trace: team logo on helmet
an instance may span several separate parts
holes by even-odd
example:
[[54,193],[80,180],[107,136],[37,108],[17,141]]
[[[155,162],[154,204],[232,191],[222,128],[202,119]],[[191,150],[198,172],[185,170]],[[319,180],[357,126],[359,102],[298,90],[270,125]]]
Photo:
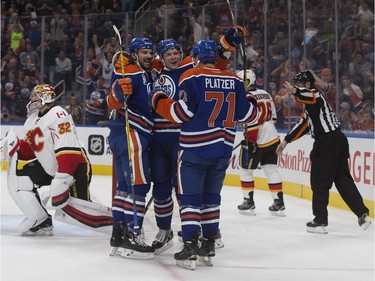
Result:
[[53,87],[47,84],[42,84],[34,87],[30,94],[29,100],[30,98],[30,100],[26,107],[27,107],[28,113],[29,114],[39,109],[46,104],[53,103],[55,99],[55,91]]
[[217,47],[215,42],[211,40],[201,40],[194,45],[191,52],[191,57],[198,58],[200,62],[207,63],[215,63],[217,59],[218,53]]
[[133,38],[131,42],[129,48],[129,52],[136,52],[140,49],[154,49],[154,46],[151,40],[147,38]]

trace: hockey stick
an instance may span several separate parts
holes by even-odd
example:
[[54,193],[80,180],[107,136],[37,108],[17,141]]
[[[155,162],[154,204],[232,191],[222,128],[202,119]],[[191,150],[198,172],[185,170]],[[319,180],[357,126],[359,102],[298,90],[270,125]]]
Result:
[[[246,92],[247,91],[246,86],[247,82],[246,67],[246,61],[245,44],[245,40],[246,38],[244,36],[244,41],[239,45],[243,63],[243,80],[245,88]],[[227,2],[231,16],[233,24],[236,25],[234,14],[230,4],[230,2],[231,1],[227,0]],[[248,140],[247,133],[244,134],[245,139],[246,149],[248,146]],[[247,132],[248,128],[246,124],[244,124],[244,128],[245,132]],[[246,163],[247,164],[248,162],[248,158],[246,155],[244,160]],[[233,150],[238,147],[237,145]],[[247,155],[247,154],[248,153],[244,154]]]
[[147,204],[146,205],[144,213],[145,216],[147,212],[151,205],[153,201],[153,196],[151,196]]
[[[136,202],[134,186],[134,175],[133,170],[132,157],[130,141],[131,141],[130,134],[130,129],[128,115],[128,108],[126,100],[124,102],[125,120],[126,134],[128,153],[130,178],[131,182],[130,181],[132,194],[133,203],[134,225],[134,229],[138,230],[139,228],[138,219],[137,215]],[[122,77],[124,77],[125,73],[124,67],[125,67],[124,63],[124,59],[122,49],[122,42],[120,33],[118,29],[114,24],[113,28],[119,40],[120,50],[120,57],[122,73]]]

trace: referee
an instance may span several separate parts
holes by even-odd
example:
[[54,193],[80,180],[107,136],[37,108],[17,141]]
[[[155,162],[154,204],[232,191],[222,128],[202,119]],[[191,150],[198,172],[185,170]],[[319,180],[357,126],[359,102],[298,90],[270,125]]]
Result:
[[306,224],[308,232],[327,234],[328,214],[327,208],[329,200],[329,191],[334,182],[340,195],[349,207],[358,218],[358,223],[363,229],[367,229],[370,225],[372,220],[368,217],[369,209],[364,205],[362,197],[358,190],[350,173],[347,160],[349,157],[349,146],[347,138],[340,130],[340,123],[323,95],[314,87],[315,79],[310,71],[304,71],[297,74],[293,80],[294,87],[285,81],[286,90],[290,93],[300,102],[304,104],[304,111],[298,122],[286,136],[277,148],[276,152],[280,157],[287,144],[296,140],[309,131],[315,140],[310,156],[311,162],[311,167],[310,182],[313,193],[312,204],[314,219]]

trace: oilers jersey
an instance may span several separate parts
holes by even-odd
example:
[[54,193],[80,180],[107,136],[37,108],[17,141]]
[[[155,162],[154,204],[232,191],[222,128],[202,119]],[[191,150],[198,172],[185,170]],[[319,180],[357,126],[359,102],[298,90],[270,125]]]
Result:
[[181,124],[181,131],[179,139],[181,150],[189,151],[203,158],[224,157],[229,159],[232,154],[232,149],[236,132],[236,122],[248,123],[257,118],[257,109],[246,100],[246,92],[242,80],[233,73],[229,71],[206,67],[188,69],[181,77],[179,81],[179,94],[180,99],[177,102],[170,99],[160,99],[155,110],[169,120]]
[[23,127],[25,134],[25,138],[20,142],[19,159],[24,160],[30,160],[32,153],[41,164],[44,169],[49,175],[54,176],[56,172],[65,173],[72,175],[76,169],[79,163],[89,163],[82,148],[76,133],[76,129],[72,117],[66,110],[59,106],[54,106],[43,114],[36,112],[29,116]]
[[[136,65],[131,64],[124,67],[124,75],[115,69],[113,72],[111,86],[117,80],[126,77],[132,79],[132,94],[128,98],[126,102],[127,104],[129,123],[130,128],[136,130],[140,133],[151,138],[153,124],[152,113],[148,103],[148,93],[151,89],[151,79],[147,73]],[[109,108],[118,110],[124,115],[124,104],[119,102],[112,89],[107,97],[107,101]]]
[[[168,97],[175,100],[179,100],[178,92],[177,88],[179,79],[184,72],[188,69],[193,67],[190,57],[184,59],[179,67],[173,70],[165,70],[159,60],[155,59],[153,63],[153,78],[154,80],[153,89],[162,91],[166,93]],[[153,140],[159,142],[173,142],[178,141],[180,132],[180,124],[178,123],[172,122],[164,118],[158,114],[154,112],[153,115],[154,126],[153,131]]]

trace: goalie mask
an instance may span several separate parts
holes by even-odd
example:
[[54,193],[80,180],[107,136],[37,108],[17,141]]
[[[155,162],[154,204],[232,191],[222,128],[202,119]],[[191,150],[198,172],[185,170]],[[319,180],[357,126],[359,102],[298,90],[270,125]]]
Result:
[[29,100],[30,100],[28,104],[27,105],[28,115],[38,110],[43,106],[46,104],[53,103],[55,99],[55,91],[53,87],[47,84],[42,84],[34,87],[30,94]]

